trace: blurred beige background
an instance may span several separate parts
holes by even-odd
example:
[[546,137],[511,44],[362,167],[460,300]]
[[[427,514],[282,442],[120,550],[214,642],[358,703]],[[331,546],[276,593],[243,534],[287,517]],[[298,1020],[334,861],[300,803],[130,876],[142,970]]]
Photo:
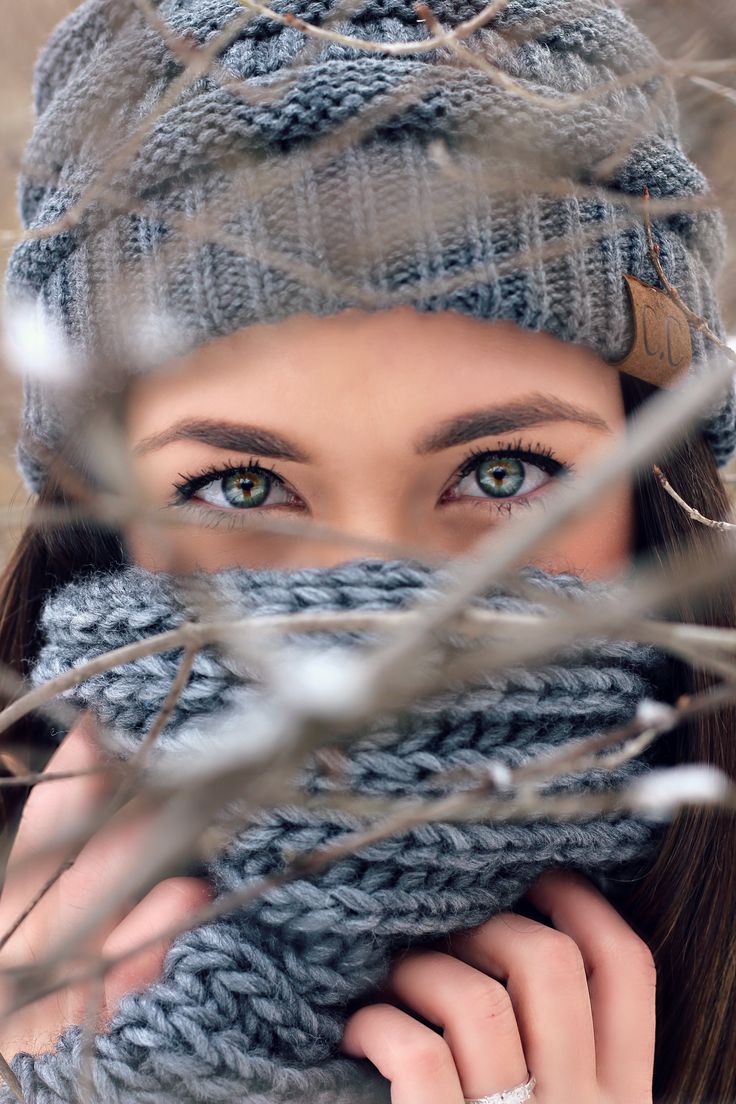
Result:
[[[32,124],[31,85],[34,57],[55,23],[77,5],[71,0],[0,0],[0,104],[0,262],[4,271],[8,250],[8,237],[18,230],[15,202],[15,183],[22,156],[23,145]],[[690,80],[680,82],[684,138],[687,148],[711,178],[731,225],[732,243],[736,242],[736,185],[733,168],[736,145],[736,96],[734,76],[715,75],[722,87],[720,93]],[[736,56],[736,22],[732,0],[628,0],[627,8],[655,40],[666,57],[680,57],[687,53],[698,58],[727,58]],[[22,504],[27,498],[14,469],[13,452],[19,392],[18,381],[0,374],[0,504]],[[722,292],[729,329],[736,333],[736,248],[732,248]]]
[[[0,140],[0,232],[0,264],[4,273],[9,247],[6,233],[17,231],[19,226],[16,209],[16,180],[20,165],[24,143],[32,125],[31,81],[35,55],[55,23],[76,6],[72,0],[0,0]],[[22,505],[27,501],[27,495],[15,470],[13,455],[19,395],[18,381],[0,369],[0,504]],[[13,535],[11,530],[3,543],[6,548]]]

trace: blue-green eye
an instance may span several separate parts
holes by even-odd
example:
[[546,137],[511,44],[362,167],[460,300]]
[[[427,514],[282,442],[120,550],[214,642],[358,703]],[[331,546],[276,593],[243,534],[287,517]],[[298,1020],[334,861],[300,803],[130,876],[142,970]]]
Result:
[[515,449],[507,452],[483,452],[471,457],[461,468],[460,478],[451,489],[450,500],[467,497],[501,500],[511,500],[515,498],[525,498],[566,470],[565,466],[547,454]]
[[226,509],[251,509],[263,506],[289,503],[292,499],[282,480],[257,464],[223,471],[206,473],[178,488],[178,492],[183,500],[197,499],[211,505]]
[[238,507],[252,507],[262,505],[268,497],[270,486],[270,479],[267,473],[263,472],[245,470],[232,473],[222,479],[219,490],[230,505]]
[[477,483],[482,490],[493,497],[509,497],[518,493],[524,484],[525,478],[525,466],[522,461],[514,457],[492,457],[479,465],[475,472]]

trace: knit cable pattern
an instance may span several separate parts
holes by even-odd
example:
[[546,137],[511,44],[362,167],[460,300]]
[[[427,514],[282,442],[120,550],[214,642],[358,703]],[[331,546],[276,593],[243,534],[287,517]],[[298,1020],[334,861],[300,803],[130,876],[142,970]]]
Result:
[[[38,299],[94,371],[71,396],[29,375],[19,460],[30,486],[41,487],[46,473],[35,443],[60,450],[94,389],[120,386],[125,371],[154,371],[150,350],[163,344],[172,355],[258,322],[274,322],[299,312],[327,315],[352,307],[373,310],[403,305],[506,321],[589,346],[608,362],[625,357],[633,335],[625,273],[657,285],[641,216],[625,201],[650,196],[683,203],[654,220],[663,269],[690,307],[722,335],[714,286],[723,255],[723,226],[715,209],[688,201],[707,196],[707,182],[681,148],[673,89],[657,73],[658,53],[615,4],[560,0],[511,0],[499,17],[470,37],[466,45],[521,86],[522,96],[440,50],[396,56],[367,53],[340,43],[307,41],[300,30],[245,13],[237,0],[158,0],[158,12],[175,34],[206,45],[236,18],[244,22],[218,60],[226,78],[241,82],[242,92],[209,76],[191,82],[143,135],[134,158],[106,179],[106,199],[90,205],[72,229],[17,245],[7,270],[8,297]],[[24,226],[36,229],[61,219],[115,161],[116,153],[181,74],[181,64],[131,0],[88,0],[52,34],[35,72],[37,122],[24,161],[20,195]],[[275,0],[275,8],[359,38],[405,43],[428,35],[410,0],[366,0],[334,21],[337,0]],[[724,394],[703,420],[717,462],[725,463],[736,444],[734,396]],[[432,11],[450,27],[480,11],[482,2],[444,2]],[[707,371],[710,350],[701,332],[693,328],[694,372]],[[579,97],[573,109],[554,109],[564,97]],[[213,231],[188,231],[200,216]]]

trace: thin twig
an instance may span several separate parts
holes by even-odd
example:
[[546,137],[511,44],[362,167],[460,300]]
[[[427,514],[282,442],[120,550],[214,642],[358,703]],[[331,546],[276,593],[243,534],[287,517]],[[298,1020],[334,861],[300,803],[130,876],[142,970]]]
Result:
[[105,999],[105,975],[99,972],[98,975],[90,979],[88,1000],[80,1043],[80,1063],[79,1078],[80,1104],[97,1104],[96,1100],[94,1078],[95,1038]]
[[711,519],[704,515],[685,501],[672,486],[660,467],[656,463],[653,467],[653,471],[658,481],[666,492],[684,511],[692,520],[711,528],[724,532],[731,532],[736,530],[736,524],[730,522]]
[[[349,299],[357,307],[368,310],[387,308],[413,302],[419,296],[446,295],[484,280],[496,280],[505,274],[517,272],[523,267],[551,261],[570,253],[571,245],[568,236],[526,245],[501,258],[488,258],[455,273],[433,276],[423,276],[419,282],[392,290],[372,289],[343,275],[339,279],[327,269],[273,247],[249,245],[244,236],[223,229],[220,223],[200,212],[194,216],[166,214],[166,223],[174,230],[179,230],[186,241],[201,241],[218,245],[280,271],[308,287]],[[656,200],[661,214],[697,210],[712,206],[715,201],[698,196]],[[628,226],[640,226],[642,198],[611,192],[611,199],[630,212],[629,217],[619,217],[617,225],[618,233]],[[611,236],[611,226],[605,219],[577,229],[575,245],[578,250]],[[400,224],[393,226],[387,222],[390,212],[382,212],[384,233],[398,246],[412,226],[411,212],[402,209]],[[598,200],[604,197],[601,188],[571,184],[566,191],[570,195],[596,195]],[[177,244],[173,234],[152,260],[153,266],[164,265],[168,250],[174,250]],[[551,195],[561,194],[561,182],[550,180]],[[270,178],[264,173],[264,187],[273,188],[273,172]],[[498,173],[495,162],[489,166],[489,173]],[[131,209],[145,211],[147,205],[140,204]],[[253,203],[253,192],[249,187],[248,201]],[[535,185],[544,188],[542,182],[533,181]]]
[[77,856],[76,851],[64,859],[53,871],[6,929],[0,936],[0,951],[5,947],[12,937],[40,902],[57,882],[61,876],[73,866]]
[[[139,944],[114,956],[103,956],[93,965],[60,979],[53,976],[53,963],[44,963],[8,970],[5,975],[16,980],[18,996],[6,1011],[7,1016],[28,1004],[70,985],[75,985],[99,974],[100,969],[107,972],[129,957],[161,940],[169,942],[188,931],[250,905],[268,892],[298,879],[311,877],[342,858],[356,853],[372,844],[428,823],[462,820],[498,823],[507,823],[532,818],[569,820],[577,818],[586,819],[596,815],[636,811],[639,805],[626,803],[629,788],[585,795],[571,794],[496,799],[487,796],[495,784],[488,779],[475,789],[429,801],[406,800],[392,802],[392,814],[378,824],[348,834],[324,847],[305,854],[285,855],[288,865],[284,870],[226,894]],[[736,811],[736,786],[732,786],[716,805],[725,811]],[[36,972],[44,981],[36,988],[30,980]],[[678,801],[673,803],[680,809],[690,803]],[[471,804],[475,799],[480,803],[475,807]]]
[[[173,800],[152,825],[151,836],[158,842],[158,853],[143,854],[128,882],[113,893],[80,924],[75,932],[62,941],[44,967],[49,969],[73,955],[94,929],[130,895],[141,891],[164,875],[166,867],[173,861],[179,861],[211,821],[212,815],[235,798],[241,798],[249,791],[258,803],[268,803],[279,795],[272,785],[272,795],[264,784],[268,777],[267,770],[280,758],[285,763],[284,752],[271,753],[266,747],[261,754],[259,762],[249,761],[243,768],[229,762],[204,782],[198,777],[192,785],[182,785],[175,793]],[[735,698],[736,689],[732,684],[720,692],[705,695],[700,708],[705,712]],[[291,736],[290,758],[295,762],[301,761],[305,738],[296,733]],[[314,742],[322,744],[331,729],[339,733],[342,727],[340,718],[335,716],[333,725],[325,724],[325,732],[313,737]],[[423,807],[419,823],[438,815],[448,813],[448,807]],[[514,811],[504,805],[504,816]],[[390,825],[396,823],[389,816]],[[196,792],[196,803],[191,797]],[[552,813],[546,803],[545,810]]]
[[[273,633],[349,632],[362,631],[395,634],[421,624],[418,610],[366,611],[308,611],[292,615],[250,616],[229,621],[186,622],[177,628],[136,641],[100,655],[73,668],[18,697],[0,713],[0,734],[33,711],[47,705],[56,697],[106,670],[125,665],[143,657],[179,648],[195,648],[233,640],[242,641],[244,633],[250,635],[254,642]],[[718,581],[714,563],[704,563],[699,552],[697,562],[684,565],[684,575],[669,581],[658,570],[654,577],[647,576],[636,589],[629,581],[630,609],[637,614],[633,618],[625,605],[619,605],[616,635],[626,634],[626,638],[680,650],[689,644],[694,651],[694,658],[704,649],[733,650],[736,646],[736,631],[726,628],[641,620],[640,611],[655,600],[655,591],[646,597],[656,582],[660,584],[656,596],[656,604],[664,604],[686,584]],[[476,637],[497,630],[504,630],[505,664],[518,660],[508,652],[509,630],[535,629],[525,638],[539,642],[538,629],[553,627],[558,643],[561,623],[552,621],[545,615],[514,613],[489,609],[470,608],[459,610],[447,624],[447,631]],[[598,619],[592,622],[581,620],[584,608],[580,601],[557,607],[574,619],[577,636],[603,631],[610,613],[597,607]],[[543,603],[551,597],[540,591],[534,598]],[[698,577],[697,566],[702,568],[702,580]]]
[[[456,569],[456,586],[449,596],[448,604],[434,612],[428,619],[411,611],[394,615],[378,615],[372,621],[370,616],[355,615],[353,619],[330,615],[322,621],[310,614],[303,620],[283,619],[279,625],[275,620],[252,618],[240,623],[222,622],[219,627],[222,635],[212,637],[210,642],[217,643],[237,642],[242,637],[246,645],[253,646],[263,637],[261,633],[269,634],[286,630],[309,631],[309,625],[323,628],[328,625],[338,630],[350,624],[399,636],[393,643],[399,645],[399,651],[394,653],[394,659],[398,656],[401,661],[395,670],[396,680],[405,679],[407,684],[402,688],[406,699],[423,691],[422,682],[411,675],[412,658],[426,654],[436,643],[438,631],[467,631],[468,635],[482,638],[475,657],[470,657],[470,662],[487,663],[489,670],[497,669],[502,662],[497,638],[499,629],[503,627],[508,632],[506,639],[510,646],[510,654],[515,651],[520,656],[526,651],[530,659],[536,654],[541,655],[544,651],[563,645],[588,626],[596,624],[595,613],[589,610],[583,610],[580,622],[576,627],[572,615],[559,619],[558,623],[550,623],[553,619],[542,620],[533,618],[525,620],[521,617],[504,622],[502,618],[474,616],[474,612],[460,608],[463,602],[469,599],[489,582],[503,577],[503,572],[498,570],[498,564],[491,563],[491,549],[490,544],[480,550],[487,560],[473,577],[468,565],[460,562]],[[639,718],[617,733],[598,734],[590,740],[560,749],[557,760],[546,758],[544,762],[537,760],[527,765],[526,792],[515,799],[506,797],[501,801],[493,789],[493,779],[484,779],[473,792],[469,801],[467,790],[461,795],[452,795],[452,799],[443,799],[446,803],[436,802],[423,803],[421,812],[431,820],[456,818],[464,820],[476,817],[502,821],[508,816],[519,816],[523,819],[539,816],[547,817],[557,815],[569,820],[571,816],[591,815],[591,810],[603,811],[612,808],[625,808],[625,794],[610,794],[605,796],[602,805],[595,802],[601,800],[601,795],[588,799],[567,795],[553,801],[540,800],[539,793],[535,794],[535,769],[537,781],[542,785],[566,769],[586,769],[586,765],[611,769],[639,753],[658,735],[682,721],[694,703],[688,702],[673,712],[674,716],[668,716],[658,725],[648,725]],[[731,658],[734,650],[734,630],[711,629],[707,626],[690,626],[668,625],[657,622],[644,622],[641,618],[637,621],[633,617],[633,606],[620,610],[617,617],[611,617],[611,631],[613,635],[624,631],[623,625],[628,624],[644,638],[656,639],[675,650],[679,648],[694,664],[700,659],[720,671],[726,678],[733,677],[734,664]],[[194,655],[207,641],[207,631],[215,631],[211,624],[199,628],[205,635],[199,636],[190,631],[191,625],[175,631],[176,647],[185,647],[185,653],[177,675],[161,710],[154,721],[144,742],[146,753],[141,759],[147,758],[147,753],[166,725],[175,706],[179,695],[188,677]],[[587,489],[588,499],[583,495],[572,505],[566,504],[561,510],[562,517],[556,517],[549,528],[537,529],[536,534],[520,539],[511,534],[505,544],[495,538],[493,553],[500,547],[501,558],[505,567],[511,568],[515,553],[518,558],[523,555],[543,537],[552,531],[576,510],[583,509],[590,500],[590,488]],[[206,834],[208,821],[215,815],[219,792],[216,778],[197,788],[192,786],[188,792],[188,798],[193,804],[201,792],[203,802],[208,807],[203,810],[200,820],[191,829],[182,844],[182,850],[187,849],[192,853],[196,852],[198,841]],[[27,997],[43,968],[49,972],[49,976],[39,982],[58,986],[71,983],[68,979],[60,980],[54,977],[54,970],[64,965],[52,957],[45,962],[36,964],[24,975],[28,984],[24,993],[23,987],[18,989],[18,995]],[[459,42],[458,27],[448,33],[437,25],[442,34],[442,39],[436,37],[432,47],[426,45],[428,40],[422,39],[422,48],[448,48],[454,50],[464,62],[466,54],[472,54]],[[384,671],[375,671],[371,688],[373,692],[371,710],[375,712],[391,700],[393,688],[383,680]],[[294,876],[309,876],[311,871],[318,871],[326,860],[318,854],[297,857]],[[403,830],[408,822],[402,817],[407,811],[405,806],[399,807],[394,803],[388,803],[388,835]],[[293,763],[310,747],[310,737],[314,740],[314,733],[297,731],[289,751]],[[721,687],[708,701],[708,709],[718,708],[734,701],[734,686]],[[120,654],[124,649],[92,661],[98,663],[101,659],[105,662],[97,670],[105,670],[110,663],[111,657],[119,662],[131,662],[130,656],[152,654],[144,650],[150,645],[150,641],[136,642],[144,647],[134,654],[127,652],[129,658],[121,660]],[[648,224],[648,239],[653,258],[662,269],[651,225],[648,195],[644,202]],[[614,455],[608,470],[599,475],[598,487],[602,487],[615,478],[617,471],[623,470],[623,466],[616,468],[617,462]],[[92,968],[94,977],[100,979],[104,977],[104,972],[119,960],[99,958]],[[347,795],[347,810],[355,812],[368,808],[368,801],[361,804],[355,795]],[[297,27],[301,22],[287,16],[281,17],[260,5],[252,4],[255,8]],[[606,755],[595,755],[597,751],[621,741],[622,735],[626,738],[623,747]],[[165,866],[166,860],[174,854],[173,846],[168,852],[164,846],[156,858],[162,870]],[[153,17],[154,24],[158,17],[148,0],[135,0],[139,7]],[[172,827],[177,824],[176,816],[182,817],[185,809],[184,802],[172,811],[169,822]],[[461,670],[460,662],[455,666],[452,658],[442,675],[452,677]],[[342,853],[349,854],[361,846],[360,839],[367,838],[358,834]],[[663,280],[663,285],[682,309],[686,310],[677,291]],[[250,789],[244,785],[245,798],[257,788],[257,773],[254,769],[252,778],[248,780]],[[628,470],[635,470],[636,464],[648,463],[646,448],[640,445],[639,459]],[[71,939],[59,953],[73,954],[80,944]],[[705,335],[714,338],[701,318],[695,321],[691,318],[692,324],[697,325]],[[199,919],[189,917],[187,928],[206,922],[207,916],[200,915]],[[337,41],[345,41],[360,48],[366,46],[363,40],[352,41],[347,35]],[[734,809],[732,793],[721,803],[724,809]],[[307,36],[315,37],[312,32],[321,30],[305,23],[302,28]],[[161,20],[157,28],[162,35],[172,34]],[[265,879],[263,884],[267,889],[272,885],[282,884],[281,880]],[[157,864],[152,860],[148,866],[148,876],[153,876]],[[80,668],[73,675],[74,681],[68,684],[67,689],[79,682]],[[670,428],[673,436],[680,424],[675,416]],[[156,650],[160,650],[162,639],[168,634],[162,634],[156,641]],[[524,778],[517,773],[512,775],[518,786]],[[7,711],[0,715],[0,731],[7,716]],[[711,522],[713,528],[724,528],[726,523]],[[522,262],[523,252],[513,260],[517,266]],[[680,503],[694,514],[698,514],[680,498]],[[265,756],[262,766],[269,769],[272,765]],[[524,633],[534,638],[528,645],[523,638]],[[476,59],[469,64],[487,64],[484,59]],[[237,792],[238,779],[234,779],[231,792]],[[540,634],[528,631],[535,626],[541,626]],[[297,728],[308,719],[300,716],[297,720]],[[137,772],[132,770],[128,780],[128,787]],[[430,29],[433,28],[431,13],[428,8]],[[22,784],[15,779],[5,781],[17,785]],[[599,94],[605,86],[594,90],[592,94]],[[131,954],[141,949],[140,945],[127,953]],[[709,521],[701,515],[694,520]],[[548,108],[551,102],[540,97]],[[417,803],[409,804],[417,813]],[[156,798],[163,800],[165,795],[161,792]],[[253,622],[259,620],[263,623],[255,627]],[[210,913],[211,919],[222,913]],[[172,938],[181,933],[182,929],[173,933]],[[702,393],[698,393],[699,400],[704,402]],[[141,778],[141,786],[145,793],[145,784]],[[664,590],[664,586],[657,593],[660,597]],[[168,641],[169,647],[173,638],[169,634]],[[698,196],[698,202],[703,204],[703,198]],[[192,56],[200,54],[195,48]],[[621,82],[617,81],[615,87],[621,87]],[[719,346],[725,349],[724,343],[718,342]],[[601,614],[600,624],[606,619]],[[176,51],[177,45],[175,41],[172,46]],[[161,937],[160,933],[155,938],[157,942]],[[555,248],[560,248],[560,243],[555,243]],[[503,73],[503,80],[510,79]],[[134,505],[132,510],[137,511],[138,507]],[[27,708],[38,708],[37,704]],[[412,45],[403,43],[404,48]],[[158,823],[166,823],[162,818]],[[190,49],[184,44],[183,49]],[[674,408],[667,408],[671,413]],[[629,440],[627,447],[632,447]],[[401,695],[395,694],[397,700]],[[615,803],[609,807],[608,802]],[[131,759],[129,766],[134,765]],[[424,823],[421,819],[416,823]]]
[[[289,633],[377,631],[395,633],[423,624],[418,610],[366,611],[307,612],[287,615],[255,616],[223,622],[186,622],[177,628],[135,641],[77,665],[27,692],[0,712],[0,733],[59,695],[108,670],[131,663],[138,659],[183,647],[192,650],[232,639],[242,643],[242,634],[249,633],[255,645],[259,638],[276,632]],[[446,626],[447,632],[473,636],[486,635],[493,630],[505,629],[504,646],[508,646],[510,629],[537,629],[549,626],[548,616],[479,609],[460,610]],[[694,647],[736,648],[736,631],[707,626],[675,626],[670,623],[647,621],[618,630],[639,638],[641,642],[656,642],[665,646],[678,627],[683,630],[675,642],[678,646],[691,636]],[[582,608],[579,602],[575,608],[581,614]],[[539,600],[544,601],[544,594],[540,593]]]
[[[189,647],[185,651],[172,685],[146,736],[135,755],[130,760],[121,784],[101,810],[96,811],[93,817],[93,831],[97,831],[109,823],[133,796],[140,780],[140,775],[145,766],[146,759],[155,741],[163,730],[189,677],[198,648]],[[73,847],[72,852],[55,869],[0,938],[0,951],[45,896],[68,870],[72,868],[92,833],[88,831]]]
[[406,670],[412,669],[435,640],[437,632],[446,630],[448,623],[477,595],[494,585],[567,521],[576,516],[616,480],[652,462],[674,435],[710,406],[713,398],[731,378],[731,366],[724,361],[714,365],[711,373],[689,381],[679,389],[660,393],[643,408],[633,432],[618,442],[584,473],[573,481],[560,479],[558,487],[549,493],[547,509],[519,520],[510,519],[503,534],[481,539],[473,549],[472,556],[455,562],[453,582],[439,600],[428,606],[420,627],[399,637],[376,658],[373,675],[377,687],[398,689],[397,677],[404,680]]
[[733,383],[733,365],[736,361],[736,353],[712,331],[705,320],[692,311],[668,280],[662,268],[648,210],[649,192],[645,190],[644,220],[652,260],[667,292],[696,327],[724,353],[724,360],[713,365],[710,374],[689,381],[678,390],[662,393],[646,404],[640,415],[634,432],[607,452],[600,461],[574,483],[561,480],[555,498],[546,512],[508,525],[504,541],[486,538],[473,548],[472,558],[457,562],[455,583],[439,601],[429,608],[420,629],[405,634],[390,646],[375,660],[373,678],[375,687],[395,685],[396,671],[402,674],[417,662],[431,645],[435,636],[473,597],[504,577],[511,568],[568,520],[580,512],[617,478],[632,473],[654,458],[671,440],[675,426],[680,430],[688,426],[711,405],[713,398]]
[[19,1104],[27,1104],[26,1099],[20,1084],[8,1062],[2,1054],[0,1054],[0,1075],[15,1097]]
[[16,775],[10,778],[0,778],[0,788],[8,788],[26,786],[30,787],[49,782],[59,781],[107,773],[120,768],[107,765],[88,767],[75,770],[54,772],[41,771],[20,775]]
[[206,75],[217,56],[235,40],[243,28],[252,18],[252,13],[245,11],[234,17],[209,43],[201,47],[192,47],[189,61],[184,70],[170,85],[155,106],[141,121],[133,132],[108,160],[103,173],[87,187],[74,205],[63,215],[52,223],[25,232],[20,240],[38,240],[74,229],[93,202],[105,195],[106,187],[136,154],[142,141],[156,123],[177,101],[182,93],[196,80]]
[[[144,521],[153,527],[167,528],[188,527],[204,530],[213,528],[212,510],[171,506],[164,509],[150,506],[111,494],[100,493],[84,506],[35,506],[31,512],[25,507],[15,511],[6,511],[0,519],[0,526],[13,527],[22,522],[29,527],[47,528],[93,521],[122,527],[134,521]],[[332,542],[348,548],[360,548],[365,552],[385,557],[413,559],[430,566],[445,563],[447,558],[417,545],[347,531],[336,526],[315,522],[310,519],[264,517],[261,512],[244,510],[227,516],[228,531],[238,530],[292,537],[317,543]]]
[[[728,59],[705,62],[690,60],[667,61],[622,75],[613,80],[602,82],[582,93],[555,96],[536,93],[487,60],[480,52],[464,49],[463,61],[477,68],[494,83],[509,93],[547,110],[563,112],[574,110],[594,98],[650,81],[659,76],[680,78],[704,71],[720,72],[733,66],[735,61]],[[290,13],[281,13],[255,0],[237,0],[241,5],[282,25],[293,27],[316,39],[333,42],[358,50],[395,57],[425,53],[444,47],[457,49],[462,40],[469,37],[477,29],[498,15],[499,5],[492,3],[476,16],[448,31],[442,29],[425,3],[415,4],[418,14],[437,31],[431,37],[404,42],[370,40],[337,32],[308,22]]]
[[[316,39],[335,43],[371,53],[377,53],[393,57],[427,53],[452,44],[468,37],[498,16],[508,4],[509,0],[493,0],[475,16],[459,24],[450,31],[443,31],[427,38],[417,39],[406,42],[376,41],[343,34],[308,22],[291,13],[281,13],[255,0],[237,0],[241,5],[284,26],[295,28]],[[414,4],[419,18],[424,19],[426,4]],[[502,74],[515,90],[519,86],[506,75]]]
[[644,222],[650,258],[665,292],[680,309],[694,328],[703,334],[712,343],[722,350],[732,363],[736,363],[736,353],[711,328],[705,319],[690,308],[683,298],[680,292],[670,281],[661,262],[661,249],[654,236],[650,207],[651,198],[649,188],[645,186],[644,193]]
[[134,785],[133,779],[142,773],[151,750],[164,730],[176,706],[180,696],[189,678],[198,651],[200,646],[189,646],[185,650],[178,667],[177,672],[166,698],[159,711],[137,750],[128,762],[131,769],[131,777],[128,784]]
[[703,88],[736,105],[736,90],[728,86],[702,76],[691,75],[689,81]]
[[[446,45],[466,33],[463,29],[494,16],[497,4],[490,4],[477,16],[437,39],[422,39],[407,43],[375,42],[330,31],[324,27],[317,27],[289,14],[283,15],[253,0],[239,0],[250,9],[231,21],[220,34],[203,47],[189,46],[190,60],[183,73],[173,82],[157,105],[139,124],[133,133],[107,162],[104,170],[85,190],[74,206],[54,222],[12,236],[14,241],[37,240],[68,231],[76,226],[84,213],[95,200],[109,196],[111,184],[116,174],[134,157],[147,133],[178,98],[197,78],[209,72],[217,57],[237,36],[254,13],[263,14],[285,25],[296,26],[307,34],[340,42],[357,49],[391,54],[416,53]],[[467,51],[478,67],[489,77],[489,65],[497,81],[509,91],[553,111],[573,110],[592,98],[649,81],[660,74],[674,78],[732,71],[736,63],[734,59],[680,62],[670,61],[622,76],[575,95],[554,98],[533,93],[501,70],[492,66],[482,55]]]

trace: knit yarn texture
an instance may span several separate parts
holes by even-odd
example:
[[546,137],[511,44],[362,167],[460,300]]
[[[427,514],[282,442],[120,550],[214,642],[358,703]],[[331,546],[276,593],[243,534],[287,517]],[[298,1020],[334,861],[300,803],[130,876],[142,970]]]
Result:
[[[125,997],[108,1031],[94,1038],[92,1072],[98,1104],[273,1104],[299,1101],[332,1104],[389,1100],[389,1085],[369,1062],[340,1055],[339,1046],[347,1016],[385,980],[395,955],[511,909],[544,868],[570,866],[594,878],[640,875],[655,857],[664,831],[661,821],[611,813],[575,821],[430,823],[364,848],[315,875],[273,888],[252,904],[179,937],[168,952],[162,978],[143,992]],[[299,771],[298,784],[314,797],[331,792],[420,798],[446,791],[437,774],[454,767],[479,765],[494,759],[512,767],[561,744],[630,720],[640,700],[657,694],[666,660],[652,649],[626,642],[585,641],[536,669],[498,671],[422,700],[394,717],[382,716],[345,749],[345,774],[326,774],[312,755]],[[133,568],[79,579],[48,598],[43,619],[43,646],[33,678],[39,683],[109,649],[177,626],[192,616],[191,595],[176,579]],[[410,562],[368,559],[337,566],[286,571],[232,569],[207,577],[211,592],[233,617],[298,612],[408,609],[438,595],[442,572]],[[218,895],[284,868],[284,852],[308,852],[366,823],[353,814],[295,804],[259,811],[206,867]],[[171,722],[162,735],[160,755],[184,762],[237,723],[246,740],[257,688],[233,658],[210,646],[199,654]],[[113,752],[126,757],[137,747],[171,686],[180,652],[145,657],[97,676],[67,695],[107,724]],[[53,1051],[37,1056],[20,1053],[11,1062],[30,1104],[78,1104],[81,1027],[65,1030]],[[522,574],[535,599],[496,587],[475,601],[479,608],[521,613],[544,611],[543,596],[605,600],[605,587],[528,568]],[[596,767],[548,783],[548,793],[607,790],[652,770],[651,750],[611,771]],[[365,648],[375,644],[374,631],[325,633],[320,645]],[[289,647],[306,647],[306,636],[294,632]]]
[[[154,11],[168,29],[169,43],[132,0],[87,0],[53,34],[39,60],[35,80],[36,125],[25,156],[19,203],[25,228],[59,230],[19,244],[8,265],[8,300],[30,300],[70,342],[80,367],[76,385],[28,375],[19,460],[30,487],[41,488],[51,453],[83,435],[91,405],[123,386],[130,373],[154,371],[168,358],[243,327],[303,312],[326,316],[352,307],[372,311],[408,304],[421,311],[454,310],[480,319],[508,321],[590,347],[608,362],[625,357],[634,333],[624,273],[656,286],[640,206],[646,188],[655,204],[654,231],[665,272],[691,308],[722,334],[713,284],[723,253],[722,221],[707,203],[707,183],[680,146],[675,99],[654,47],[611,0],[509,0],[498,15],[463,41],[492,69],[476,68],[447,48],[390,55],[314,38],[230,0],[157,0]],[[274,0],[274,10],[359,39],[404,45],[430,36],[410,0]],[[725,464],[736,443],[734,395],[723,395],[702,423],[717,461]],[[209,45],[227,31],[216,65],[207,75],[183,80],[184,61],[170,42]],[[432,12],[448,30],[482,11],[481,0],[437,0]],[[710,346],[694,327],[694,372],[707,371]]]

